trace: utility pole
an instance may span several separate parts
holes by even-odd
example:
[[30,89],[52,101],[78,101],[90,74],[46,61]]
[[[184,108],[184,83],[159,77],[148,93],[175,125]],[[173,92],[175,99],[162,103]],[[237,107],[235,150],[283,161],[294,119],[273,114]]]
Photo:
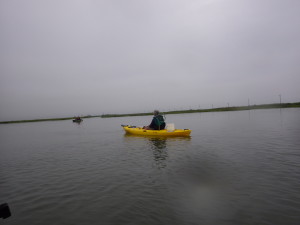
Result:
[[279,94],[280,104],[281,106],[281,94]]

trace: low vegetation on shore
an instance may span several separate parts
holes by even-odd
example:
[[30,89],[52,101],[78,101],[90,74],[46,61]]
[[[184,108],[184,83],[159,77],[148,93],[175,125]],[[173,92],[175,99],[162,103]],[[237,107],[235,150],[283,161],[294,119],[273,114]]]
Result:
[[[27,120],[23,120],[9,121],[4,121],[0,122],[0,124],[18,123],[37,122],[51,121],[68,120],[72,120],[75,118],[73,117],[66,117],[62,118],[58,118],[42,119]],[[98,117],[102,117],[100,116],[84,116],[79,118],[87,118]]]
[[[254,105],[246,106],[234,107],[236,106],[230,107],[225,107],[206,109],[199,109],[179,110],[163,112],[165,114],[174,114],[193,113],[212,112],[234,111],[248,110],[263,109],[282,108],[291,108],[300,107],[300,102],[296,102],[298,103],[284,103],[272,104]],[[152,115],[153,113],[154,112],[151,112],[147,113],[142,113],[122,114],[105,114],[100,117],[104,118],[117,117],[138,116],[141,116]]]
[[[284,103],[270,104],[254,105],[244,106],[234,107],[236,106],[230,107],[213,108],[209,109],[196,109],[182,110],[178,110],[163,112],[165,114],[173,114],[194,113],[214,112],[233,111],[249,110],[262,109],[283,108],[293,108],[300,107],[300,102],[295,102],[297,103]],[[92,116],[84,116],[80,118],[90,118],[99,117],[104,118],[119,117],[140,116],[144,116],[151,115],[154,113],[151,112],[147,113],[142,113],[120,114],[107,114]],[[64,118],[58,118],[44,119],[26,120],[8,121],[4,121],[0,122],[0,124],[18,123],[35,122],[52,121],[67,120],[71,120],[75,118],[73,117],[66,117]]]

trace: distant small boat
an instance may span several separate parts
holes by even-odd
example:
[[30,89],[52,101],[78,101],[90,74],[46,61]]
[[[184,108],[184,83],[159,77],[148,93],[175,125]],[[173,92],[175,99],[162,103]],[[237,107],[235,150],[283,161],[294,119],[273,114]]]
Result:
[[79,123],[83,121],[81,118],[77,118],[73,119],[73,122]]

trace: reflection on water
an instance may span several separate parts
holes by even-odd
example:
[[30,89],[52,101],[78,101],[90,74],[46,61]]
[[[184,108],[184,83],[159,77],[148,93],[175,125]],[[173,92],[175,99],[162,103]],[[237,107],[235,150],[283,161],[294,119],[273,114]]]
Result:
[[141,136],[130,134],[124,134],[124,139],[129,142],[134,146],[139,145],[144,147],[152,151],[153,153],[153,158],[157,168],[164,168],[167,166],[166,161],[168,158],[168,147],[171,146],[183,146],[187,144],[185,143],[191,141],[191,137],[157,137]]
[[154,160],[158,168],[162,168],[166,167],[166,163],[165,161],[168,157],[167,142],[166,138],[151,138],[149,139],[149,143],[151,146],[152,151],[153,149]]
[[166,138],[150,138],[149,140],[152,145],[152,146],[154,150],[158,149],[161,150],[166,148],[167,146],[166,142]]

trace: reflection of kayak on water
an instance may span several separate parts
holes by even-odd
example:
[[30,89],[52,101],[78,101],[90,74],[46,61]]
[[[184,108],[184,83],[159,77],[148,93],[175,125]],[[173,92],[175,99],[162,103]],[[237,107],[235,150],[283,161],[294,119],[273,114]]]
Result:
[[182,129],[166,130],[168,129],[160,130],[147,130],[140,127],[126,125],[122,125],[123,128],[126,133],[131,134],[149,136],[160,136],[169,137],[173,137],[178,136],[176,137],[185,136],[190,136],[191,130],[189,129]]

